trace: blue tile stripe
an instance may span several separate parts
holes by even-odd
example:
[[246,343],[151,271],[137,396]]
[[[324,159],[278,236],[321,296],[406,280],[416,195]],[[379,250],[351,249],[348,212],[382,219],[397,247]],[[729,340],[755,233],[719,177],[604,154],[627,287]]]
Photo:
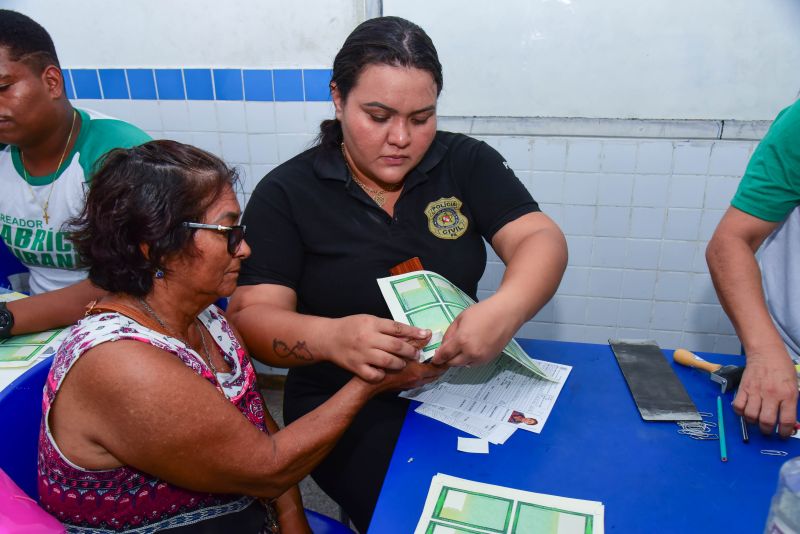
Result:
[[239,69],[213,69],[213,75],[216,100],[235,101],[240,101],[244,99],[244,94],[242,76],[242,71]]
[[210,69],[184,69],[183,73],[186,90],[187,99],[192,100],[214,100],[214,91]]
[[70,99],[75,99],[75,92],[73,86],[71,73],[70,73],[69,69],[63,69],[63,76],[64,84],[67,96]]
[[158,69],[144,68],[106,68],[100,69],[81,68],[63,70],[66,91],[69,98],[86,99],[178,100],[270,101],[330,101],[329,84],[332,70],[327,69],[272,69],[188,68]]
[[96,69],[72,69],[71,73],[77,97],[81,99],[102,99],[98,73]]
[[99,69],[99,76],[103,91],[104,99],[126,99],[130,98],[128,88],[125,72],[123,69]]
[[244,90],[245,99],[249,101],[274,101],[273,80],[273,74],[271,70],[243,70]]
[[157,92],[159,100],[185,100],[186,98],[182,73],[181,69],[156,69],[155,72]]
[[127,69],[126,72],[129,83],[131,98],[138,100],[156,100],[157,96],[153,69]]

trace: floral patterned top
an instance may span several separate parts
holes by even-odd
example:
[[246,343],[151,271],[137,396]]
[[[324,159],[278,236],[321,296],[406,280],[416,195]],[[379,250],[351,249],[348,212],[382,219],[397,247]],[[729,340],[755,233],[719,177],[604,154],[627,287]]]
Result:
[[109,312],[88,316],[74,326],[56,354],[45,385],[43,399],[43,415],[39,442],[38,483],[41,505],[64,524],[71,533],[121,532],[143,534],[199,522],[238,512],[253,504],[255,499],[249,496],[196,492],[176,486],[146,473],[127,466],[106,470],[85,469],[71,462],[61,453],[50,432],[48,421],[50,408],[66,375],[83,353],[102,343],[123,340],[134,340],[149,344],[175,355],[190,369],[210,382],[227,397],[253,425],[266,432],[263,400],[257,388],[255,371],[244,349],[238,342],[226,320],[215,305],[200,313],[199,319],[211,334],[217,347],[230,367],[231,372],[214,375],[200,355],[180,340],[150,329],[119,313]]

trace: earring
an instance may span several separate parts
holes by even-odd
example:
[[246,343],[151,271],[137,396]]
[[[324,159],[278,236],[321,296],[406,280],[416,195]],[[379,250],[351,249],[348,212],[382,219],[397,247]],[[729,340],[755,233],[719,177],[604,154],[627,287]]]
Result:
[[156,279],[160,279],[164,278],[164,271],[159,268],[155,272],[155,277]]

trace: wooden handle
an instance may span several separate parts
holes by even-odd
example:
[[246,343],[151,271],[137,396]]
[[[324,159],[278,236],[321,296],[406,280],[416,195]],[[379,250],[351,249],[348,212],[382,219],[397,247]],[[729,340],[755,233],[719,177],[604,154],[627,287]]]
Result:
[[394,276],[411,272],[415,271],[424,270],[419,257],[414,257],[399,264],[393,267],[389,270],[390,274]]
[[701,369],[710,372],[714,372],[720,369],[722,365],[709,362],[703,359],[691,352],[685,349],[678,349],[674,351],[673,358],[675,362],[685,366]]

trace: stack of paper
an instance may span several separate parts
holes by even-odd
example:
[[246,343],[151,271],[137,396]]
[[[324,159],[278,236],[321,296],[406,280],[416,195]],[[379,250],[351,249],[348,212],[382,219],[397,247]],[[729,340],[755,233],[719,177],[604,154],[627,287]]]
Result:
[[[538,433],[542,429],[571,369],[569,366],[531,359],[516,341],[512,340],[505,348],[502,356],[483,366],[470,368],[452,368],[434,383],[401,393],[403,397],[424,402],[416,411],[495,444],[502,444],[518,428]],[[442,335],[458,314],[475,302],[443,276],[427,271],[415,272],[379,279],[378,284],[395,320],[430,330],[437,334],[423,350],[422,362],[430,359],[441,344]]]
[[601,502],[575,499],[535,493],[471,481],[437,473],[432,481],[422,514],[414,534],[478,534],[482,533],[571,534],[604,534],[604,506]]
[[0,341],[0,368],[19,367],[28,367],[43,358],[54,354],[61,342],[65,334],[65,330],[51,330],[37,333],[16,336]]

